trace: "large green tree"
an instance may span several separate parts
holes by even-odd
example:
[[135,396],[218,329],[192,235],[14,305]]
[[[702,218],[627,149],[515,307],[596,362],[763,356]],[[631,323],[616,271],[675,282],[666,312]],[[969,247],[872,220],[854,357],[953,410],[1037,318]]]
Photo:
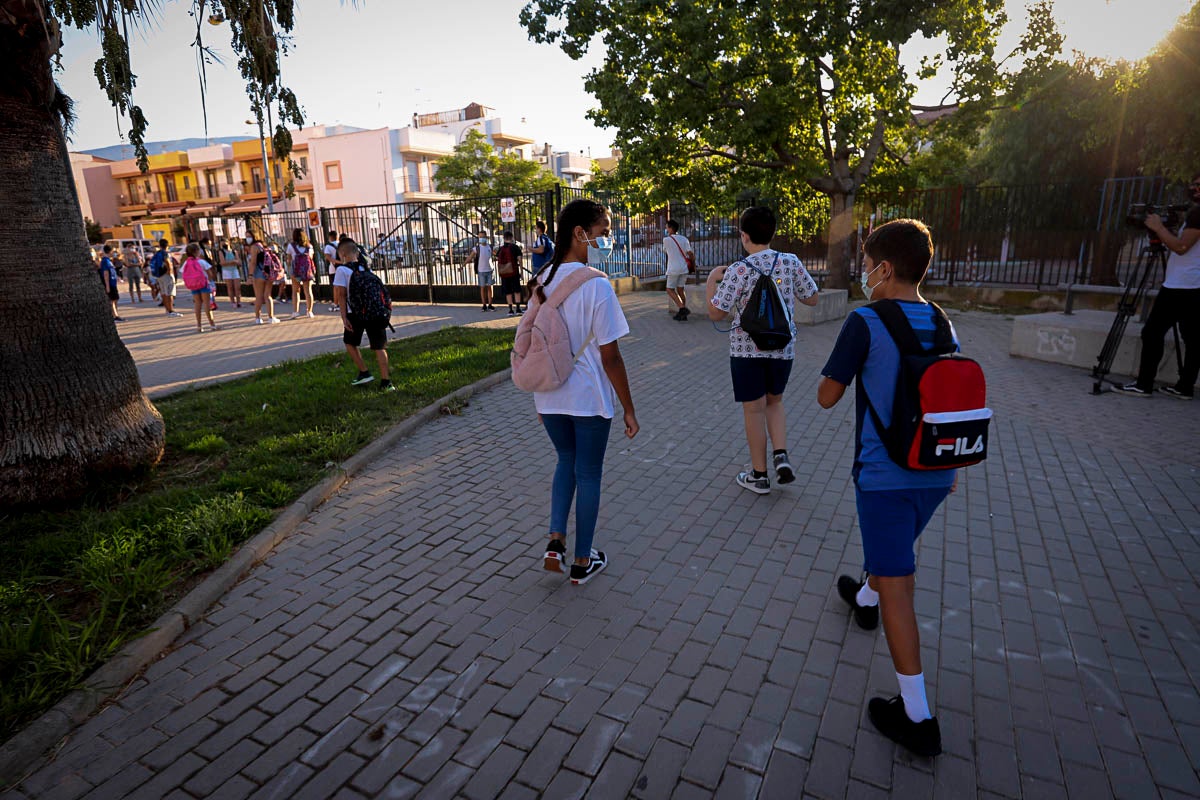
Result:
[[458,197],[507,196],[548,190],[559,184],[559,180],[538,162],[524,159],[515,152],[498,153],[479,130],[471,128],[455,148],[453,154],[439,160],[435,182],[439,191],[446,192]]
[[[787,2],[744,3],[731,0],[530,0],[520,17],[534,41],[556,43],[571,57],[580,59],[597,38],[605,45],[604,63],[588,75],[584,85],[600,102],[591,119],[616,131],[616,144],[625,153],[621,169],[628,180],[646,179],[662,193],[702,201],[752,188],[784,198],[814,191],[829,197],[828,287],[848,286],[854,202],[889,137],[913,125],[915,81],[944,68],[951,84],[943,106],[965,109],[992,101],[1010,78],[995,56],[995,37],[1004,20],[1003,0],[791,0]],[[922,36],[943,42],[944,53],[927,61],[915,76],[902,65],[901,51]],[[1058,45],[1035,31],[1022,39],[1016,63],[1039,59]]]
[[[0,365],[0,507],[43,503],[84,494],[93,479],[156,463],[164,447],[163,419],[143,392],[133,360],[118,335],[89,254],[63,128],[71,123],[71,102],[57,86],[53,75],[64,25],[96,32],[103,51],[94,68],[97,79],[119,114],[129,121],[129,137],[145,170],[144,139],[149,120],[135,101],[136,78],[129,37],[148,22],[147,13],[161,9],[156,0],[0,0],[0,48],[6,63],[0,70],[0,170],[6,184],[0,192],[0,280]],[[188,4],[197,21],[196,44],[203,50],[202,25],[210,16],[229,21],[233,45],[254,112],[271,119],[273,107],[280,119],[272,137],[277,155],[286,158],[291,146],[285,123],[300,121],[295,98],[279,81],[279,55],[284,42],[275,32],[291,30],[294,19],[293,0],[193,0]]]

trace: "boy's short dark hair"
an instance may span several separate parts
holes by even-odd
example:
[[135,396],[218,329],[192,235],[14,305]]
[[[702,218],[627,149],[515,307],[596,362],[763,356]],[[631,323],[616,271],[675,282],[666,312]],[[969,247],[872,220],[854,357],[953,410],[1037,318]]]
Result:
[[158,244],[161,249],[165,249],[169,247],[169,241],[165,238],[159,240]]
[[892,266],[896,276],[902,281],[916,285],[923,280],[932,260],[933,246],[929,230],[923,222],[913,219],[900,219],[887,222],[874,230],[867,238],[863,245],[863,250],[876,264],[887,260]]
[[541,231],[545,232],[547,228],[547,224],[544,220],[538,219],[535,224],[535,227]]
[[111,245],[105,244],[102,249],[104,253],[111,253],[113,249]]
[[678,233],[680,226],[678,222],[672,219],[667,219],[666,225],[672,234]]
[[511,240],[515,237],[511,231],[505,231],[503,235],[504,240]]
[[326,232],[327,239],[336,239],[338,235],[336,231],[330,230]]
[[769,245],[775,233],[776,227],[776,220],[774,212],[768,206],[754,206],[743,211],[739,220],[739,229],[748,236],[751,242],[758,245]]

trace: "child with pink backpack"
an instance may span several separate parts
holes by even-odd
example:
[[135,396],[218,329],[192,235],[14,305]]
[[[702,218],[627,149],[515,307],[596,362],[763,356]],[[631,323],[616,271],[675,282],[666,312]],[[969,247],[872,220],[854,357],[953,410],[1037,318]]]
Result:
[[[568,566],[572,584],[584,584],[608,565],[606,552],[592,548],[599,508],[603,462],[615,409],[614,398],[620,400],[626,437],[633,438],[639,429],[618,340],[630,331],[615,292],[604,274],[586,265],[589,245],[602,251],[611,250],[610,217],[604,206],[584,198],[567,204],[558,216],[554,257],[529,283],[530,301],[517,330],[512,357],[514,384],[533,393],[537,412],[559,456],[551,487],[550,538],[544,557],[544,569],[562,574]],[[573,562],[568,563],[566,553],[566,524],[573,499],[576,505],[576,532]]]
[[202,332],[201,314],[203,310],[207,315],[210,330],[217,330],[211,305],[211,298],[210,279],[204,262],[200,258],[200,245],[194,242],[187,245],[185,252],[186,258],[183,266],[181,275],[186,288],[191,292],[195,312],[197,332]]

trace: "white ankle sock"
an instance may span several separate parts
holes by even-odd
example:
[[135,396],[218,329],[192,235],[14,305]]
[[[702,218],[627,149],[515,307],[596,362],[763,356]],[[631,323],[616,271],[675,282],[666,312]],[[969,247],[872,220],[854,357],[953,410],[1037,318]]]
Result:
[[856,596],[856,603],[862,607],[872,607],[879,605],[879,594],[871,588],[868,582],[865,581]]
[[912,722],[920,722],[932,717],[928,704],[923,673],[915,675],[905,675],[896,673],[906,713]]

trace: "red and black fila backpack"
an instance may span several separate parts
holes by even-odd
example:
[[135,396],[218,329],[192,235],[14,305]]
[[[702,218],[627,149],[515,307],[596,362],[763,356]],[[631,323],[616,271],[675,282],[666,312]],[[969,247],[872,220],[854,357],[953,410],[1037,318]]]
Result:
[[894,300],[879,300],[869,305],[883,323],[900,352],[900,368],[895,389],[891,425],[886,428],[868,398],[868,409],[891,459],[902,467],[913,470],[939,470],[971,466],[987,457],[988,427],[993,413],[986,405],[986,383],[982,369],[976,361],[957,352],[950,323],[942,309],[931,302],[935,323],[934,345],[929,349],[923,348],[902,308]]

